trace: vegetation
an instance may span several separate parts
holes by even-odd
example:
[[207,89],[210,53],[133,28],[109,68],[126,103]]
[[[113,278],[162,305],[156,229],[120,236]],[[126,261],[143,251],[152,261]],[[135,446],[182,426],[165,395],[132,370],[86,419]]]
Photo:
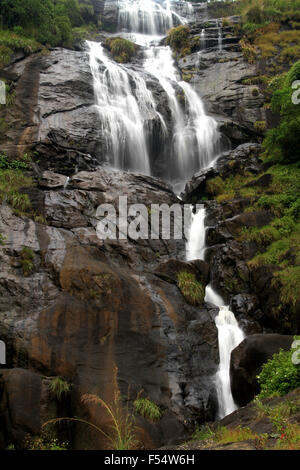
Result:
[[258,378],[260,389],[259,398],[262,398],[274,396],[282,396],[300,386],[300,369],[299,365],[294,364],[292,360],[292,355],[296,352],[292,347],[290,351],[284,351],[282,350],[278,353],[274,354],[272,358],[268,362],[264,364]]
[[159,420],[162,416],[162,412],[159,406],[147,398],[138,397],[134,402],[134,407],[136,412],[145,418],[151,421],[154,421]]
[[110,51],[113,57],[117,62],[122,63],[130,62],[136,54],[137,46],[132,42],[126,39],[118,37],[113,38],[108,38],[105,43],[106,46]]
[[108,448],[115,450],[132,450],[137,448],[139,444],[137,437],[137,432],[138,430],[134,423],[134,417],[129,411],[128,407],[124,409],[121,398],[120,393],[116,391],[112,405],[106,402],[98,396],[90,394],[86,394],[81,397],[82,405],[89,405],[100,406],[106,411],[107,415],[111,420],[111,424],[104,429],[91,422],[81,418],[70,418],[66,417],[53,419],[43,424],[43,428],[55,424],[63,422],[63,421],[76,422],[86,425],[101,435],[107,442]]
[[[44,430],[40,436],[36,436],[32,437],[31,435],[27,435],[24,440],[23,444],[24,450],[51,450],[55,451],[68,450],[68,444],[65,442],[61,442],[56,438],[52,437],[50,433],[48,433]],[[12,449],[7,449],[10,450]]]
[[191,52],[190,35],[190,31],[188,26],[180,25],[169,30],[166,40],[166,43],[178,54],[183,57]]
[[82,27],[84,25],[92,24],[98,27],[100,20],[95,14],[93,4],[87,0],[78,2],[78,0],[1,0],[0,29],[0,68],[4,67],[9,61],[14,50],[21,49],[29,53],[33,52],[41,48],[41,44],[48,46],[56,46],[60,45],[70,47],[74,41],[74,28]]
[[55,377],[54,379],[53,377],[49,385],[49,389],[51,394],[56,397],[57,400],[60,401],[69,394],[71,389],[71,385],[66,381],[60,377]]
[[24,276],[26,277],[30,275],[33,272],[34,268],[34,254],[32,250],[28,247],[23,247],[19,255],[20,260],[22,267]]
[[205,290],[201,283],[197,280],[195,274],[186,272],[179,272],[177,275],[178,286],[186,300],[193,305],[202,305],[204,301],[205,294]]
[[266,151],[266,155],[270,157],[272,160],[283,161],[288,163],[298,161],[300,156],[299,145],[300,123],[300,103],[297,104],[293,98],[295,91],[292,87],[293,83],[300,79],[300,60],[291,67],[287,75],[280,78],[278,88],[273,94],[271,104],[273,112],[280,114],[280,124],[276,127],[268,132],[264,144]]

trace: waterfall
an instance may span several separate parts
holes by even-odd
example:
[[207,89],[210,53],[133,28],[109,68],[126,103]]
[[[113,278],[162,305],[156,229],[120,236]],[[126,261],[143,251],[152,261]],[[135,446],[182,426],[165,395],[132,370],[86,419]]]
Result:
[[220,23],[219,24],[219,20],[216,20],[216,23],[218,31],[218,45],[219,51],[222,51],[223,47],[222,29],[222,27]]
[[[136,170],[146,174],[150,174],[150,167],[144,122],[146,112],[152,115],[156,113],[156,107],[152,95],[147,88],[144,80],[141,75],[134,71],[127,69],[108,57],[105,53],[102,44],[88,41],[91,71],[94,79],[94,89],[96,101],[96,108],[99,113],[102,129],[106,159],[113,167]],[[133,80],[134,87],[130,86]]]
[[[175,64],[170,46],[161,46],[161,40],[171,27],[181,24],[186,24],[193,11],[193,5],[179,1],[175,12],[176,3],[169,0],[118,0],[119,13],[118,28],[123,37],[127,37],[143,48],[144,53],[143,72],[136,67],[117,63],[109,55],[100,43],[88,42],[91,69],[94,81],[95,104],[99,117],[102,137],[99,146],[100,159],[117,168],[135,170],[145,174],[151,174],[151,162],[154,158],[151,142],[160,134],[167,145],[170,165],[166,178],[179,188],[197,171],[206,167],[213,161],[219,152],[220,136],[216,120],[207,115],[201,98],[190,84],[181,79],[181,75]],[[151,75],[160,85],[167,97],[172,122],[167,124],[159,112],[151,91],[147,86],[147,75]],[[156,137],[151,135],[152,126],[155,120]],[[160,130],[156,127],[159,121]]]
[[[153,35],[164,34],[175,25],[186,23],[186,19],[182,17],[172,10],[170,0],[165,1],[163,5],[157,1],[153,0],[119,0],[119,29],[124,30],[138,32],[144,34]],[[190,7],[187,11],[191,12]]]
[[234,401],[232,396],[230,380],[230,364],[231,352],[244,340],[244,333],[240,328],[234,314],[229,309],[229,307],[224,305],[224,301],[214,290],[210,284],[206,289],[205,301],[213,304],[219,307],[219,313],[215,320],[218,331],[219,357],[220,361],[218,370],[215,379],[219,407],[218,414],[219,418],[221,419],[236,410],[237,406]]
[[202,29],[200,37],[200,42],[201,50],[205,49],[206,45],[206,42],[205,29]]
[[[230,380],[230,364],[231,352],[244,340],[244,335],[234,315],[225,304],[221,296],[216,293],[211,284],[206,287],[205,297],[205,301],[211,303],[219,308],[219,313],[215,319],[215,323],[218,330],[219,360],[219,367],[215,377],[215,383],[219,407],[218,416],[221,419],[232,412],[237,408],[232,396]],[[205,242],[205,209],[200,209],[195,215],[192,211],[191,218],[191,225],[188,240],[186,247],[186,257],[188,261],[195,259],[204,259],[206,245]]]
[[66,177],[65,183],[64,184],[64,188],[62,189],[66,190],[70,180],[70,177]]
[[205,245],[205,224],[204,224],[206,213],[205,208],[201,208],[203,209],[199,209],[197,213],[195,213],[191,209],[191,223],[188,240],[186,246],[186,257],[187,261],[198,259],[204,259]]

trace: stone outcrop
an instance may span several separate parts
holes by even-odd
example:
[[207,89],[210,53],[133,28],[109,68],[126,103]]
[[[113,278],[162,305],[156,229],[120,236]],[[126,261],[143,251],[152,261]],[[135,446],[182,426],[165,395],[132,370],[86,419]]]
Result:
[[[80,402],[80,396],[86,393],[98,395],[108,402],[119,389],[124,397],[129,391],[131,404],[141,390],[164,411],[162,419],[156,425],[139,418],[138,423],[145,431],[141,438],[146,446],[158,445],[183,435],[192,422],[215,418],[216,400],[213,379],[218,364],[217,335],[214,318],[218,311],[208,306],[200,308],[188,305],[176,284],[169,258],[177,259],[181,270],[194,269],[205,286],[209,275],[206,263],[186,263],[180,260],[184,247],[183,241],[153,240],[100,240],[96,235],[97,218],[96,211],[100,203],[118,203],[119,194],[127,194],[129,203],[173,203],[178,200],[166,184],[152,177],[105,169],[100,169],[94,172],[81,172],[73,176],[64,190],[65,176],[48,172],[43,173],[35,189],[27,191],[35,202],[39,201],[39,210],[48,224],[44,225],[13,214],[9,206],[1,205],[0,231],[5,242],[1,248],[0,305],[0,335],[7,345],[7,364],[15,370],[15,381],[28,374],[32,377],[35,396],[38,401],[42,383],[49,377],[60,376],[72,384],[72,406],[69,411],[72,415],[83,416],[101,425],[105,425],[107,417],[101,408],[92,406],[84,408]],[[20,445],[25,432],[36,432],[43,421],[42,417],[24,430],[25,417],[20,418],[20,430],[15,430],[19,417],[9,422],[8,417],[11,404],[22,400],[22,386],[11,398],[10,374],[5,372],[2,379],[3,398],[1,402],[2,418],[5,422],[6,437]],[[91,438],[89,433],[81,433],[79,427],[73,442],[74,448],[103,447],[105,443]],[[24,246],[31,251],[33,258],[31,271],[24,277],[21,255]],[[169,270],[164,268],[166,260],[169,264]],[[39,409],[36,416],[43,416]]]
[[273,354],[278,353],[280,349],[289,350],[293,341],[293,337],[288,335],[270,334],[254,335],[246,337],[240,345],[232,351],[231,358],[231,365],[230,369],[232,393],[236,403],[240,406],[244,406],[252,400],[259,391],[259,386],[257,378],[263,364],[272,358]]

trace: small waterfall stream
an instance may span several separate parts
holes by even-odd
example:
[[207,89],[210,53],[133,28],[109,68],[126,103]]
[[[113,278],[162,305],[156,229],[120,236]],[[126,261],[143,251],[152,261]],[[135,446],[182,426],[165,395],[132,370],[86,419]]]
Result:
[[[221,419],[235,410],[237,406],[234,402],[231,391],[230,378],[230,359],[232,350],[236,348],[244,339],[244,333],[239,327],[238,323],[234,315],[225,304],[223,298],[215,292],[211,284],[206,287],[205,300],[219,308],[219,313],[215,319],[215,321],[218,331],[219,357],[220,361],[218,370],[216,374],[215,381],[219,408],[217,416]],[[190,231],[186,247],[186,257],[188,261],[205,258],[205,209],[201,208],[195,215],[192,211]]]

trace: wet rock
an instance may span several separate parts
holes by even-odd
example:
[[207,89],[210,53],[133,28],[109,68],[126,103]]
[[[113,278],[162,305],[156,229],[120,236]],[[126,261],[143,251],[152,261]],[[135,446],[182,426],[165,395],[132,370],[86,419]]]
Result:
[[230,371],[231,377],[231,386],[234,399],[239,406],[244,406],[252,400],[259,391],[259,385],[256,378],[260,371],[263,364],[272,357],[274,353],[278,353],[280,349],[289,350],[293,341],[293,337],[288,335],[270,334],[254,335],[246,337],[242,343],[237,348],[232,351]]
[[224,152],[216,162],[214,167],[201,171],[194,175],[192,179],[187,183],[184,192],[182,196],[186,202],[199,202],[202,196],[206,195],[206,181],[211,178],[218,176],[222,178],[226,178],[230,175],[234,175],[242,172],[248,172],[255,175],[262,171],[262,166],[258,158],[261,148],[260,144],[250,143],[242,144],[232,151]]
[[196,279],[204,286],[207,285],[209,278],[209,265],[203,261],[199,260],[192,262],[186,262],[179,260],[173,260],[171,259],[163,263],[158,266],[155,271],[155,274],[168,282],[177,283],[177,276],[179,272],[188,272],[195,275]]

